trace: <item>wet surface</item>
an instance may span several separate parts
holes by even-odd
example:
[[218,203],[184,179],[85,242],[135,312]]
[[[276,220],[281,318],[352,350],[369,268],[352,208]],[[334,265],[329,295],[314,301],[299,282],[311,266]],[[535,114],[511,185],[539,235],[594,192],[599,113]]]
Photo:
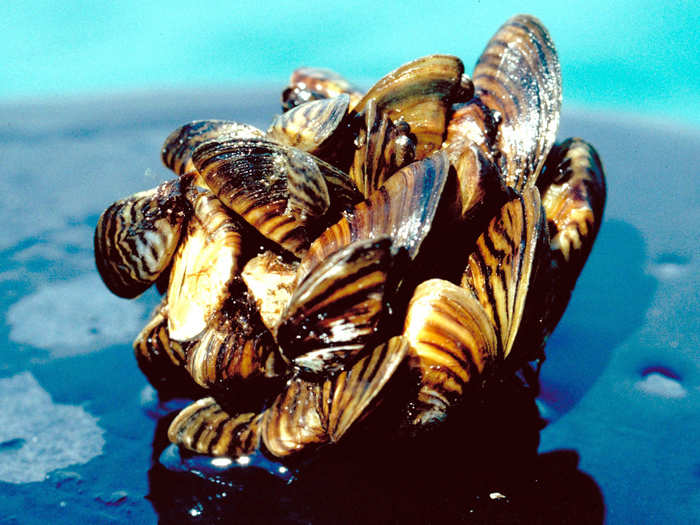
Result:
[[168,94],[62,105],[0,106],[0,188],[6,197],[0,209],[0,288],[2,300],[0,339],[0,523],[327,523],[576,522],[643,523],[700,521],[700,484],[696,437],[700,435],[699,266],[700,189],[694,171],[700,163],[700,135],[620,121],[611,117],[564,114],[560,137],[583,136],[597,147],[607,171],[609,198],[599,238],[560,325],[549,340],[538,399],[508,384],[466,413],[459,425],[419,441],[393,442],[352,438],[345,449],[312,465],[298,465],[292,485],[253,464],[218,474],[199,465],[201,477],[177,470],[173,459],[158,461],[166,447],[165,428],[181,402],[161,403],[136,366],[130,343],[159,299],[153,290],[134,301],[117,300],[99,281],[92,258],[92,235],[99,213],[116,199],[153,186],[170,176],[158,158],[163,139],[176,127],[195,118],[229,118],[264,127],[278,110],[275,90],[253,92]]

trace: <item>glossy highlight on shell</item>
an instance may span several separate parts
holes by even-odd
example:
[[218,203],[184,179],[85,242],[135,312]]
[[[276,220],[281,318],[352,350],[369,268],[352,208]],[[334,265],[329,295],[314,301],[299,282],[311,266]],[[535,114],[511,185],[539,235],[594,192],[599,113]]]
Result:
[[[153,189],[116,201],[100,217],[94,237],[97,268],[109,289],[123,297],[135,297],[156,282],[167,283],[161,303],[133,344],[138,365],[163,398],[178,396],[199,398],[174,417],[167,434],[173,444],[194,453],[235,458],[258,454],[298,464],[328,445],[341,446],[347,434],[376,436],[378,440],[430,432],[444,424],[475,395],[543,360],[545,343],[563,313],[601,224],[606,192],[603,167],[594,147],[578,137],[555,143],[562,100],[560,67],[554,45],[545,27],[533,16],[519,14],[506,22],[489,41],[469,77],[460,58],[447,55],[428,55],[398,67],[365,92],[330,70],[305,67],[295,71],[282,95],[282,111],[265,131],[229,120],[203,120],[186,123],[166,138],[160,157],[176,178]],[[370,418],[379,406],[392,407],[393,417]]]

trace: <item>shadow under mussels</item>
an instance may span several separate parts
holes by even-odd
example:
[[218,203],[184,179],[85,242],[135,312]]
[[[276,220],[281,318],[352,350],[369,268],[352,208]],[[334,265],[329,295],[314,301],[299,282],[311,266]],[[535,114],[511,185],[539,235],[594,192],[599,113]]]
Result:
[[546,415],[549,421],[555,419],[572,409],[594,383],[603,371],[611,357],[613,349],[642,326],[658,284],[656,279],[644,271],[647,257],[644,239],[640,231],[629,224],[619,220],[609,220],[603,224],[595,243],[594,248],[573,292],[571,300],[561,321],[546,344],[546,357],[540,376],[541,390],[540,397],[552,412]]
[[[421,524],[434,523],[603,523],[604,513],[602,494],[594,480],[578,469],[578,455],[570,450],[538,455],[539,433],[543,424],[534,401],[534,390],[514,378],[491,386],[487,392],[452,414],[447,422],[422,435],[401,437],[389,431],[401,410],[391,400],[383,402],[374,413],[353,428],[341,443],[322,449],[303,463],[287,464],[296,477],[292,482],[271,475],[264,469],[239,466],[225,470],[201,468],[194,472],[165,468],[168,461],[161,459],[175,448],[168,445],[166,433],[174,414],[162,418],[157,425],[153,445],[153,466],[149,472],[150,491],[149,498],[162,524],[241,523],[318,524],[382,523]],[[203,464],[208,458],[194,456]],[[182,462],[188,462],[186,453],[182,453]]]

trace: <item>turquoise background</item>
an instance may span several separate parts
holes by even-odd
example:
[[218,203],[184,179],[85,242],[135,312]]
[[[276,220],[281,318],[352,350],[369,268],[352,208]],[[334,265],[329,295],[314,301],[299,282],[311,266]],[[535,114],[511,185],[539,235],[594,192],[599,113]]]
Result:
[[524,11],[539,17],[550,30],[559,51],[564,81],[565,107],[621,111],[645,117],[660,117],[700,127],[700,54],[697,41],[700,18],[700,2],[614,2],[598,0],[583,2],[525,2],[449,1],[428,8],[429,3],[410,0],[383,3],[378,1],[336,2],[308,0],[304,2],[142,1],[4,1],[0,10],[0,102],[59,95],[78,96],[124,91],[202,87],[231,87],[243,84],[284,84],[291,70],[300,65],[326,66],[365,86],[404,62],[416,57],[437,52],[456,54],[463,59],[469,71],[489,38],[509,16]]

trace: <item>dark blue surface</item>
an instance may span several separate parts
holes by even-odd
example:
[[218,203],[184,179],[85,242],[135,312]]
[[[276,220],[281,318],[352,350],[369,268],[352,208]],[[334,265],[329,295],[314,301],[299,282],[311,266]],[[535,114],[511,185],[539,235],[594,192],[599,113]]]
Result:
[[[263,476],[216,486],[151,464],[165,445],[164,430],[174,404],[162,407],[136,366],[130,343],[159,299],[153,291],[132,302],[112,297],[96,276],[92,256],[92,232],[100,212],[116,199],[153,186],[170,175],[158,160],[161,143],[172,129],[192,119],[230,118],[264,127],[278,110],[276,90],[229,93],[168,93],[110,100],[0,107],[0,187],[5,198],[0,210],[0,286],[3,309],[0,346],[0,523],[156,523],[239,522],[259,518],[269,522],[322,523],[356,519],[447,522],[459,519],[556,522],[583,517],[599,522],[603,506],[607,523],[700,523],[700,373],[698,304],[700,201],[696,170],[700,162],[700,134],[654,123],[617,120],[614,116],[564,113],[560,137],[579,135],[596,145],[607,171],[609,195],[603,227],[566,313],[548,345],[538,406],[548,425],[538,434],[534,405],[525,396],[515,403],[509,390],[486,406],[505,421],[500,433],[479,433],[481,427],[463,429],[468,453],[458,459],[446,443],[440,457],[432,443],[422,443],[397,455],[379,446],[367,455],[372,464],[347,465],[338,457],[332,480],[324,470],[313,470],[306,485],[281,486]],[[479,442],[496,457],[500,475],[481,473]],[[425,466],[427,454],[436,454],[444,464],[437,472]],[[369,485],[358,484],[374,468]],[[415,481],[416,472],[436,477]]]

